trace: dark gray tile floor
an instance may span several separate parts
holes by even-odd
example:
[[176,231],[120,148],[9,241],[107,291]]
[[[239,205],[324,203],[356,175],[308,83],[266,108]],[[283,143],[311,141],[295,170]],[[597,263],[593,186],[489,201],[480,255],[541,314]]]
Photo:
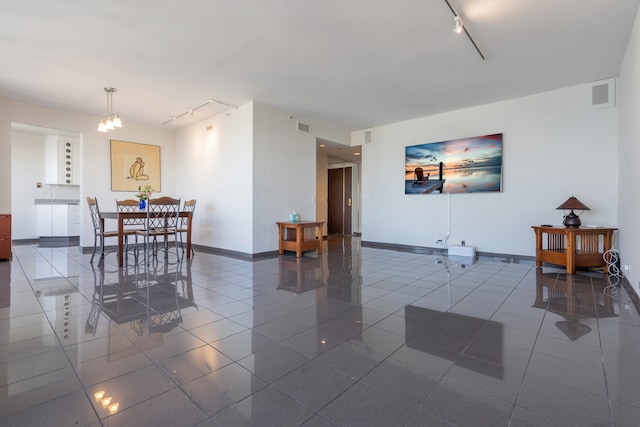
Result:
[[561,269],[489,259],[472,260],[360,246],[359,238],[329,238],[320,256],[312,252],[297,260],[292,253],[252,262],[198,252],[192,261],[153,264],[148,268],[116,268],[114,254],[109,254],[103,267],[93,266],[77,247],[40,248],[34,245],[15,246],[13,262],[0,262],[0,426],[61,425],[152,426],[640,426],[640,317],[624,291],[610,285],[604,273],[582,271],[570,277]]

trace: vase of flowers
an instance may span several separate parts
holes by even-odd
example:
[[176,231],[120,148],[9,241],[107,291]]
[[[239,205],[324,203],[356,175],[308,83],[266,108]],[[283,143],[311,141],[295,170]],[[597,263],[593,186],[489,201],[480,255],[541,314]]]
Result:
[[151,186],[147,184],[143,187],[139,185],[138,193],[137,191],[136,196],[139,200],[139,206],[140,210],[144,210],[146,207],[147,200],[152,196],[153,190]]

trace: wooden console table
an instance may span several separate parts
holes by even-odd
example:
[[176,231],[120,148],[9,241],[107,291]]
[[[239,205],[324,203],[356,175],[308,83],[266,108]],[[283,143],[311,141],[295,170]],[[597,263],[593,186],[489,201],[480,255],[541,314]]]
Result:
[[[279,228],[279,254],[283,254],[285,250],[296,251],[296,257],[301,257],[304,251],[317,250],[320,254],[322,251],[323,238],[322,231],[324,222],[303,221],[297,222],[276,222]],[[317,228],[313,239],[306,240],[304,232],[306,228],[312,228]]]
[[568,274],[575,274],[576,267],[595,267],[606,266],[606,262],[602,255],[612,247],[612,237],[617,228],[592,227],[583,227],[573,228],[550,226],[532,226],[536,234],[536,264],[539,268],[545,262],[565,266]]

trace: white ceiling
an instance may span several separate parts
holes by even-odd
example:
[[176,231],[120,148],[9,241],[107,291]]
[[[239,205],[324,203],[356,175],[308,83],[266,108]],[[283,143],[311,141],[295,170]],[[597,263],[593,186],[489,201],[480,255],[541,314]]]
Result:
[[[253,100],[273,105],[300,116],[333,121],[354,130],[521,96],[562,87],[617,76],[640,0],[452,0],[487,59],[483,61],[465,36],[453,33],[453,14],[443,0],[267,0],[113,0],[109,1],[47,0],[19,0],[0,3],[0,97],[97,116],[106,115],[105,85],[117,88],[112,103],[125,122],[158,125],[210,98],[237,105]],[[166,126],[176,128],[225,110],[222,106],[211,104]]]

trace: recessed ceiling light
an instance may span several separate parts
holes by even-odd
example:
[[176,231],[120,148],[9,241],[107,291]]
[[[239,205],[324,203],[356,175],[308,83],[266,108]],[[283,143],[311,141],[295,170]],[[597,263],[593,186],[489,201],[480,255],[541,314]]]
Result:
[[326,147],[326,144],[319,144],[319,147],[324,148]]
[[354,152],[354,155],[357,156],[358,156],[362,154],[359,152]]

